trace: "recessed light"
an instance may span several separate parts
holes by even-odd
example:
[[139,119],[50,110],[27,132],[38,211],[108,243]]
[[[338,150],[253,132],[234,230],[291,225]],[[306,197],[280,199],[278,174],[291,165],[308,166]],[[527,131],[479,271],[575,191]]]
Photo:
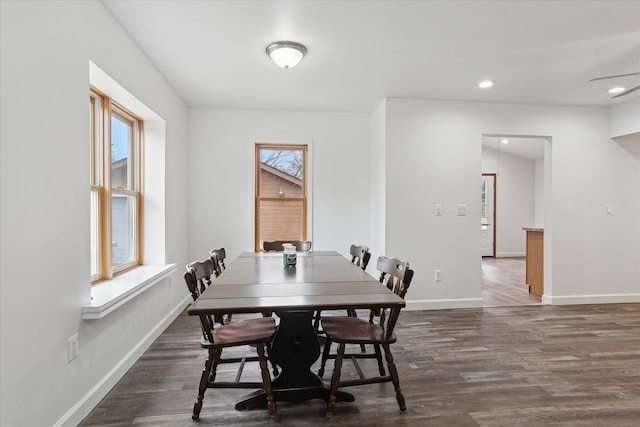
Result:
[[509,140],[507,139],[502,139],[501,142],[503,144],[508,144],[509,142]]
[[622,92],[626,90],[626,88],[625,87],[617,86],[615,87],[613,87],[610,89],[608,91],[609,94],[617,94]]
[[494,84],[494,82],[490,80],[483,80],[485,81],[481,81],[478,85],[478,87],[483,88],[489,88],[493,86]]

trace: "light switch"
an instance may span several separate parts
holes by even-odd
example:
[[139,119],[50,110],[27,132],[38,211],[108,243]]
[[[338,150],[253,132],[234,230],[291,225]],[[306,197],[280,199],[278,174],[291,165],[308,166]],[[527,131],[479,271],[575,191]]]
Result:
[[435,204],[435,211],[434,209],[435,216],[442,216],[442,205],[440,204]]
[[607,215],[611,215],[613,214],[612,209],[612,205],[610,204],[605,204],[604,207],[605,207],[605,211],[604,214]]

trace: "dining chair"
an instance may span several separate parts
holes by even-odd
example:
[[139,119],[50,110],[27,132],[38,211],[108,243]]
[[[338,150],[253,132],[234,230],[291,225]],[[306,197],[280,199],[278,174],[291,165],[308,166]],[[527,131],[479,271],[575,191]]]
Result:
[[226,252],[225,248],[214,248],[209,251],[210,257],[214,259],[216,263],[218,268],[217,270],[216,277],[220,275],[222,271],[226,269],[225,261],[226,257]]
[[268,252],[273,251],[280,252],[284,251],[284,247],[282,245],[285,243],[290,243],[296,247],[296,251],[303,252],[309,252],[311,249],[312,243],[311,241],[293,240],[276,240],[274,241],[263,241],[263,251]]
[[[353,263],[365,271],[368,265],[371,255],[367,246],[363,245],[356,245],[352,244],[350,248],[351,262]],[[350,317],[357,317],[356,310],[354,309],[349,309],[348,313]]]
[[[359,245],[351,244],[350,250],[351,262],[365,271],[369,262],[371,255],[367,246],[363,245]],[[324,331],[320,330],[321,310],[317,310],[314,316],[314,328],[319,336],[324,335]],[[347,309],[348,316],[353,317],[357,317],[357,313],[355,309]],[[365,347],[362,343],[361,348],[363,354],[365,351]]]
[[193,277],[193,281],[187,283],[188,288],[194,301],[212,284],[212,276],[216,277],[217,268],[215,259],[210,258],[202,261],[197,261],[187,264],[186,267],[187,272],[192,272]]
[[[321,320],[322,327],[326,335],[326,340],[323,352],[319,377],[323,375],[327,359],[329,358],[331,343],[336,342],[338,346],[331,382],[329,397],[326,410],[326,418],[332,418],[335,407],[337,389],[343,387],[375,383],[392,382],[394,386],[397,400],[401,411],[406,411],[405,400],[400,388],[398,372],[389,346],[398,340],[394,330],[400,310],[392,310],[389,314],[387,309],[378,310],[370,309],[369,321],[356,317],[326,317]],[[377,261],[377,268],[380,273],[380,282],[402,298],[404,298],[412,280],[414,272],[410,268],[408,262],[397,258],[388,258],[381,255]],[[356,359],[369,356],[361,354],[346,354],[346,344],[372,344],[375,350],[374,357],[378,360],[379,376],[366,377]],[[344,357],[349,357],[355,365],[359,378],[348,380],[341,380],[341,373]],[[384,365],[380,353],[381,347],[384,351],[388,375],[385,375]]]
[[[208,353],[199,384],[197,397],[192,416],[193,421],[198,421],[203,404],[204,395],[207,388],[260,388],[265,392],[267,403],[267,409],[273,421],[277,421],[278,417],[276,404],[273,394],[271,379],[267,366],[267,356],[276,327],[275,319],[271,317],[265,317],[250,319],[224,324],[217,321],[215,317],[203,314],[199,315],[203,336],[200,342],[201,347],[207,349]],[[223,363],[239,363],[239,368],[234,381],[216,381],[217,367]],[[237,357],[221,358],[224,348],[244,346],[247,345],[255,347],[258,357]],[[259,361],[262,382],[241,381],[244,366],[247,361]],[[195,267],[189,271],[185,272],[183,276],[188,288],[191,289],[197,286]]]
[[[192,262],[186,265],[186,271],[192,275],[192,279],[186,283],[194,301],[212,284],[212,277],[217,277],[219,269],[218,264],[217,255],[215,254],[206,260]],[[220,314],[215,316],[214,322],[225,324],[231,322],[232,318],[231,314]],[[273,375],[278,375],[278,369],[276,365],[272,363]],[[263,317],[270,317],[272,313],[263,313]],[[270,344],[267,348],[267,353],[270,353]]]

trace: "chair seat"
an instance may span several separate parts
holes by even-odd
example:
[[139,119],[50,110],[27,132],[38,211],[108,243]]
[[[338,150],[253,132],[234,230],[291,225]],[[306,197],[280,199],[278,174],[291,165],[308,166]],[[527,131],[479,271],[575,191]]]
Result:
[[373,324],[366,320],[355,317],[339,317],[329,317],[321,319],[322,328],[331,341],[339,343],[344,342],[355,344],[373,344],[394,343],[397,339],[394,332],[389,338],[385,338],[385,330],[377,324]]
[[231,323],[223,325],[215,329],[213,333],[214,340],[213,344],[204,339],[201,342],[202,347],[206,348],[213,347],[224,347],[255,344],[262,343],[270,340],[275,331],[276,326],[274,317],[264,317],[262,318],[250,319]]

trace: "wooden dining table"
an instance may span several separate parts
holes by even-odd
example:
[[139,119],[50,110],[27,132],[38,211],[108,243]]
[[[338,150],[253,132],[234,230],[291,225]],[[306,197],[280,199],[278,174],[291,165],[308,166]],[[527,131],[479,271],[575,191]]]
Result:
[[[333,251],[298,252],[296,267],[283,266],[282,252],[242,252],[193,304],[188,310],[188,315],[215,315],[245,313],[275,313],[280,319],[272,344],[271,361],[281,367],[281,372],[273,381],[274,398],[278,401],[294,402],[317,398],[328,399],[328,389],[318,375],[311,371],[311,367],[320,355],[320,345],[313,323],[313,315],[316,310],[324,311],[366,308],[390,308],[390,316],[397,316],[404,305],[405,301],[337,252]],[[266,395],[260,390],[243,397],[236,405],[236,409],[266,408]],[[355,401],[352,394],[340,391],[337,397],[337,401]]]

